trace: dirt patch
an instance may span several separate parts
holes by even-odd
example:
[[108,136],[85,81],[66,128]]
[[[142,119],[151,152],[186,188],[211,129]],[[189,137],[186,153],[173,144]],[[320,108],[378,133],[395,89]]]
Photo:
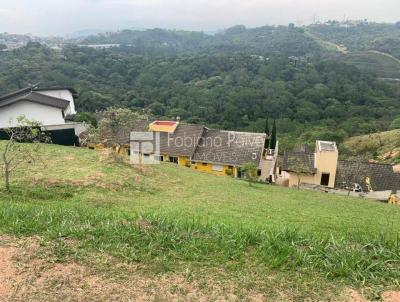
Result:
[[[400,302],[400,291],[386,291],[388,292],[383,292],[381,295],[381,301],[384,302]],[[358,292],[352,289],[350,289],[345,292],[347,292],[346,296],[348,297],[348,302],[370,302],[370,300],[366,299]]]
[[[52,263],[54,259],[45,244],[41,245],[38,238],[28,238],[17,242],[10,239],[6,242],[0,240],[0,284],[1,292],[0,301],[120,301],[235,301],[239,299],[235,291],[235,285],[231,282],[223,282],[210,279],[197,280],[185,273],[179,274],[174,273],[164,274],[144,273],[139,266],[120,263],[113,264],[112,272],[124,271],[124,277],[116,272],[115,277],[111,272],[100,273],[91,267],[72,262],[60,263]],[[246,296],[248,301],[265,301],[264,296],[251,290]],[[148,227],[146,220],[139,220],[142,227]],[[100,261],[112,261],[110,257]]]
[[[235,301],[237,297],[231,293],[227,293],[221,288],[214,285],[209,287],[206,291],[199,289],[197,282],[189,282],[184,276],[172,275],[156,276],[152,278],[143,275],[137,271],[133,272],[131,277],[127,279],[121,280],[100,276],[95,274],[87,267],[73,263],[68,263],[64,264],[55,264],[47,267],[43,266],[37,271],[24,271],[25,279],[19,284],[19,288],[10,298],[10,300],[23,301],[27,300],[40,301],[59,301],[63,300],[70,301],[218,301]],[[261,301],[257,295],[255,301]]]
[[388,292],[384,292],[381,296],[383,301],[386,302],[400,302],[400,291],[386,291]]
[[[6,237],[0,237],[0,301],[138,301],[282,301],[299,301],[300,297],[293,296],[293,292],[279,289],[280,279],[274,280],[273,276],[269,276],[263,279],[273,291],[267,290],[268,294],[257,285],[252,286],[226,278],[223,272],[203,273],[192,274],[189,270],[183,273],[163,273],[158,274],[144,269],[142,265],[122,263],[109,256],[94,257],[94,262],[89,265],[79,264],[70,260],[60,264],[51,251],[51,243],[42,242],[40,238],[29,238],[18,240]],[[352,302],[370,302],[356,291],[349,288],[339,302],[345,301]],[[382,302],[399,302],[400,292],[393,291],[382,293]],[[139,218],[136,222],[139,227],[146,228],[151,227],[145,219]],[[72,247],[77,243],[65,239],[65,244]],[[108,263],[108,265],[98,267],[99,263]],[[307,299],[313,301],[318,299]]]
[[13,260],[12,260],[16,253],[17,249],[13,246],[9,246],[10,242],[10,239],[6,237],[0,237],[0,300],[5,297],[11,294],[12,290],[12,281],[16,275],[16,270],[13,264]]
[[360,293],[355,290],[351,289],[350,288],[347,292],[346,296],[348,297],[348,302],[370,302],[364,298]]

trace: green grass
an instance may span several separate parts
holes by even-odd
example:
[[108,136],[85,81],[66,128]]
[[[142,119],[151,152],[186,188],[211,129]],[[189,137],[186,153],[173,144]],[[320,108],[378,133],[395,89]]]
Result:
[[[22,236],[39,236],[55,244],[54,254],[61,260],[72,255],[79,260],[94,254],[110,255],[119,261],[146,265],[154,273],[169,271],[186,271],[189,265],[193,270],[214,269],[225,271],[228,275],[255,283],[269,275],[277,274],[283,279],[297,278],[295,284],[304,297],[311,296],[315,290],[327,296],[325,288],[345,286],[366,287],[373,291],[399,287],[400,271],[400,207],[348,197],[258,184],[251,187],[245,182],[226,177],[219,177],[200,173],[170,164],[163,164],[141,169],[120,163],[110,162],[91,150],[46,145],[44,155],[46,166],[27,166],[13,178],[12,193],[0,192],[0,233]],[[76,243],[70,247],[63,242],[66,237]],[[293,282],[287,282],[281,287],[292,288]],[[300,271],[302,278],[295,276]]]
[[367,135],[358,136],[352,137],[348,139],[344,142],[343,146],[347,152],[351,156],[361,155],[368,159],[373,159],[377,160],[381,162],[391,163],[395,164],[400,163],[400,156],[385,156],[391,152],[400,151],[400,129],[390,131],[375,133]]
[[398,59],[391,56],[387,54],[374,51],[360,51],[358,52],[352,52],[342,56],[342,59],[347,63],[355,66],[362,70],[368,71],[376,73],[379,77],[386,78],[400,78],[400,62]]

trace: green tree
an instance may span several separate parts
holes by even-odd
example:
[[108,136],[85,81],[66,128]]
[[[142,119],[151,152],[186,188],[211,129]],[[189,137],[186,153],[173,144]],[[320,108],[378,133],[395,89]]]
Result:
[[400,117],[398,117],[394,119],[391,123],[389,127],[390,130],[400,129]]
[[270,139],[270,135],[269,126],[268,117],[265,122],[265,129],[266,139],[264,144],[264,148],[267,149],[269,148]]
[[102,143],[109,146],[114,145],[128,144],[129,142],[130,133],[138,127],[143,122],[148,121],[148,116],[141,112],[125,108],[116,108],[112,107],[97,113],[98,127],[95,129],[91,128],[89,141],[96,143]]
[[247,163],[246,162],[243,166],[242,164],[241,170],[243,171],[245,179],[247,180],[250,186],[257,181],[258,177],[257,173],[258,171],[257,165],[251,162]]
[[269,148],[271,149],[275,149],[276,147],[277,139],[277,135],[276,122],[274,119],[272,130],[270,142]]
[[77,113],[77,114],[74,119],[76,122],[80,122],[80,123],[84,122],[94,127],[97,127],[98,123],[97,124],[97,120],[94,114],[89,112],[80,112],[82,113]]

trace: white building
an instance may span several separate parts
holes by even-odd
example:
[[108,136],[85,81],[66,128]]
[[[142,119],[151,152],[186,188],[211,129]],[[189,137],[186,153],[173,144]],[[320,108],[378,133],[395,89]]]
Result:
[[[86,129],[83,125],[71,121],[76,113],[74,99],[77,94],[75,90],[71,88],[56,88],[42,89],[29,87],[4,96],[0,98],[0,129],[16,127],[18,117],[23,116],[29,120],[38,122],[43,126],[43,130],[51,132],[54,143],[69,144],[76,144],[78,136]],[[76,135],[73,139],[64,136],[71,136]],[[71,142],[67,143],[60,143],[65,140]]]

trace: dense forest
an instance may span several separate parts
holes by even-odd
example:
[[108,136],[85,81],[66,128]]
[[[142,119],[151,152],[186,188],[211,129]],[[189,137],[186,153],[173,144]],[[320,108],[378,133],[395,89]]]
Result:
[[[305,33],[311,28],[298,28],[292,25],[285,27],[265,27],[253,29],[237,26],[214,36],[192,32],[155,30],[141,31],[127,31],[90,37],[78,42],[71,41],[60,50],[54,50],[37,43],[30,43],[25,47],[9,52],[0,52],[0,95],[40,81],[41,86],[72,86],[78,91],[77,107],[80,112],[93,112],[113,106],[147,110],[157,117],[173,119],[179,116],[182,120],[192,123],[202,123],[208,126],[236,130],[263,131],[266,118],[276,119],[282,147],[288,148],[297,143],[313,141],[317,139],[328,139],[340,142],[346,137],[390,129],[394,121],[400,117],[400,83],[381,80],[375,72],[366,72],[334,56],[317,41]],[[101,49],[78,46],[83,43],[92,44],[117,43],[120,47]],[[393,32],[397,30],[397,25],[392,25]]]

